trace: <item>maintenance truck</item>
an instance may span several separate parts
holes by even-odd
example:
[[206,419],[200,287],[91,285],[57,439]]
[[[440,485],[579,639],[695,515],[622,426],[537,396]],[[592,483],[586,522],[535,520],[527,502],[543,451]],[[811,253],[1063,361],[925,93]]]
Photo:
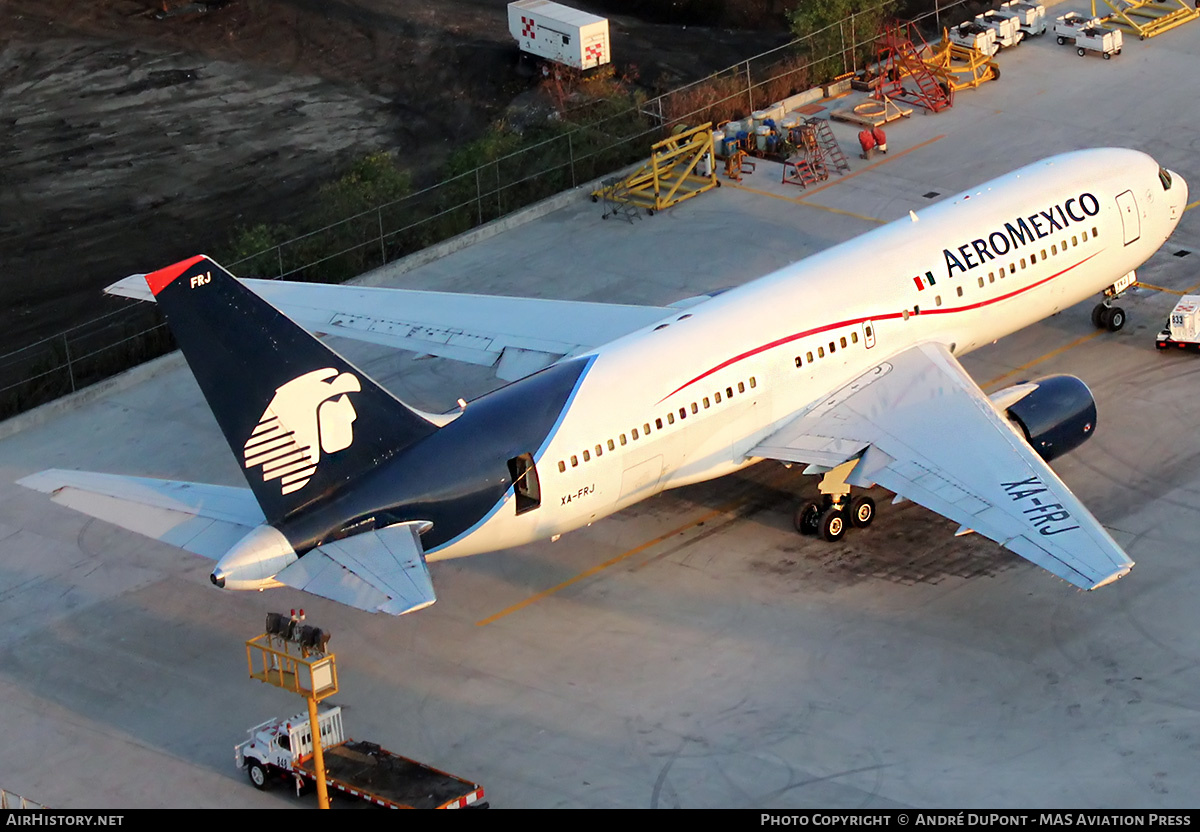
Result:
[[[385,750],[375,743],[347,739],[344,734],[340,706],[319,711],[318,717],[327,784],[348,796],[388,808],[486,808],[483,787],[459,777]],[[269,720],[249,729],[249,738],[235,747],[235,760],[239,768],[245,769],[252,785],[263,791],[279,780],[293,779],[298,794],[317,783],[309,718],[305,713],[290,718]]]
[[1188,295],[1182,297],[1168,317],[1165,328],[1156,337],[1156,347],[1160,350],[1166,350],[1171,348],[1188,349],[1200,351],[1200,295]]

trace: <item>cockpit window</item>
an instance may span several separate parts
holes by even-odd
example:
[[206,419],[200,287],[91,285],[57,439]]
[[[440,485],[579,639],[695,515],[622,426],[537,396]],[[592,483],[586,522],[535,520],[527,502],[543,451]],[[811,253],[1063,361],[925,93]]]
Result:
[[1170,173],[1164,168],[1160,167],[1158,175],[1165,191],[1169,191],[1172,186],[1172,178]]

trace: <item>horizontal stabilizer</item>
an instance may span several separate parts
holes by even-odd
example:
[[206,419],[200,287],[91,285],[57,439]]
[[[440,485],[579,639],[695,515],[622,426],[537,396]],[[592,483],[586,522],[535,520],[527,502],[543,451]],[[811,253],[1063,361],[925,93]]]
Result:
[[367,611],[400,615],[422,609],[434,603],[436,598],[418,534],[425,523],[406,522],[324,544],[309,552],[275,576],[278,581],[301,590]]
[[250,530],[264,522],[263,514],[249,489],[59,469],[52,469],[22,478],[17,484],[52,495],[55,502],[126,529],[212,559],[218,559]]

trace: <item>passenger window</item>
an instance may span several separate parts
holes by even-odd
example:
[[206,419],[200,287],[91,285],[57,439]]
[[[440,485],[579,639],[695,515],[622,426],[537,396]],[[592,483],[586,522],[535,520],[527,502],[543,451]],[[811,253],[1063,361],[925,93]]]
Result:
[[614,440],[610,439],[607,442],[608,450],[611,451],[615,450],[615,444]]
[[[858,336],[856,331],[851,333],[851,339],[852,343],[858,343]],[[940,295],[938,298],[938,305],[940,305]]]
[[961,285],[957,287],[957,295],[960,297],[964,296],[963,295],[963,288]]
[[978,279],[978,285],[981,289],[984,285],[984,280],[982,276],[981,275]]
[[[643,431],[645,435],[650,435],[651,429],[649,423],[645,423],[643,426]],[[661,423],[659,426],[661,427]]]
[[714,394],[714,398],[716,403],[721,403],[722,399],[721,394],[719,391]]
[[995,274],[993,273],[989,273],[988,279],[989,283],[994,283],[995,281]]
[[1081,235],[1081,241],[1086,242],[1088,238],[1088,234],[1085,230]]
[[595,447],[595,455],[598,457],[602,456],[603,452],[603,448],[601,444],[597,444]]
[[847,341],[847,337],[843,336],[840,339],[840,345],[843,349],[847,347],[848,342]]
[[806,359],[808,363],[812,363],[813,359],[813,354],[810,350],[806,354]]
[[999,275],[1002,280],[1005,276],[1005,270],[1002,266],[999,270]]
[[1021,258],[1020,263],[1021,270],[1026,268],[1026,262],[1025,258]]
[[1035,253],[1031,253],[1030,258],[1029,257],[1031,265],[1037,262],[1037,254]]
[[[935,306],[941,307],[942,303],[942,300],[940,295],[935,297]],[[852,335],[852,340],[857,343],[857,338]]]
[[572,467],[577,467],[579,463],[576,455],[572,455],[570,458],[570,462]]
[[727,387],[726,390],[726,398],[732,398],[733,394],[732,387]]
[[656,428],[660,430],[663,429],[663,422],[661,418],[659,418],[655,420],[655,424]]
[[832,342],[829,342],[829,350],[830,354],[832,354],[837,351],[836,350],[836,346],[835,342],[830,341]]
[[867,326],[865,330],[866,335],[868,338],[872,337],[872,328],[871,326]]
[[674,414],[668,411],[667,416],[667,420],[668,424],[673,424],[675,420],[674,418]]
[[756,386],[756,378],[752,376],[749,380],[749,384],[751,388],[755,388]]
[[590,455],[588,450],[584,450],[582,453],[583,461],[585,462],[590,461]]
[[1058,249],[1056,244],[1052,244],[1051,248],[1050,250],[1052,255],[1056,255],[1058,253]]
[[622,433],[619,437],[619,443],[623,446],[627,444],[627,439],[626,434]]
[[801,367],[802,365],[802,361],[800,356],[796,356],[794,362],[796,367]]
[[638,429],[635,428],[631,430],[631,435],[633,440],[637,440],[639,438],[639,434]]
[[740,393],[744,393],[745,391],[745,385],[743,382],[739,382],[737,386],[738,386],[738,392]]
[[1097,237],[1098,235],[1098,229],[1097,227],[1093,227],[1092,232],[1093,237]]
[[559,461],[558,464],[558,468],[560,472],[560,473],[565,472],[566,468],[566,465],[564,461]]
[[1077,236],[1072,235],[1074,236],[1071,239],[1071,245],[1073,246],[1077,246],[1078,244],[1078,240]]
[[684,406],[679,409],[679,416],[681,420],[686,419],[687,410]]
[[691,412],[694,414],[698,413],[698,405],[696,402],[692,402],[690,408],[691,406]]
[[708,397],[704,397],[702,401],[704,409],[708,409],[710,406],[710,401]]
[[[824,347],[818,347],[817,354],[819,359],[825,356]],[[905,310],[905,315],[907,315],[907,310]]]

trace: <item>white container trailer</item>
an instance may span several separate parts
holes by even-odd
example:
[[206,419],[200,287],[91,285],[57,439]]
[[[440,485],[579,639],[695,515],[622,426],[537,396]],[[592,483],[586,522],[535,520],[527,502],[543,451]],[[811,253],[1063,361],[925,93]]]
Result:
[[509,29],[522,51],[538,58],[554,61],[581,70],[593,69],[611,62],[609,23],[607,19],[546,0],[519,0],[508,5]]
[[1036,36],[1042,35],[1047,31],[1047,27],[1045,6],[1039,3],[1027,2],[1023,0],[1010,0],[1001,4],[1001,10],[1016,14],[1021,28],[1027,35]]
[[993,29],[996,33],[996,42],[999,47],[1006,48],[1019,44],[1025,35],[1015,12],[1010,12],[1006,10],[988,10],[976,16],[975,22]]
[[994,56],[1000,48],[996,41],[996,34],[995,30],[974,21],[965,21],[960,24],[948,29],[947,36],[951,42],[964,47],[977,50],[988,57]]
[[1123,37],[1121,30],[1098,27],[1089,27],[1081,30],[1076,36],[1075,42],[1077,54],[1082,57],[1089,51],[1099,52],[1105,60],[1109,60],[1113,54],[1119,55],[1122,51]]
[[1183,349],[1200,350],[1200,296],[1190,295],[1181,298],[1168,318],[1166,328],[1160,332],[1156,339],[1156,347],[1160,350],[1166,350],[1172,347]]

